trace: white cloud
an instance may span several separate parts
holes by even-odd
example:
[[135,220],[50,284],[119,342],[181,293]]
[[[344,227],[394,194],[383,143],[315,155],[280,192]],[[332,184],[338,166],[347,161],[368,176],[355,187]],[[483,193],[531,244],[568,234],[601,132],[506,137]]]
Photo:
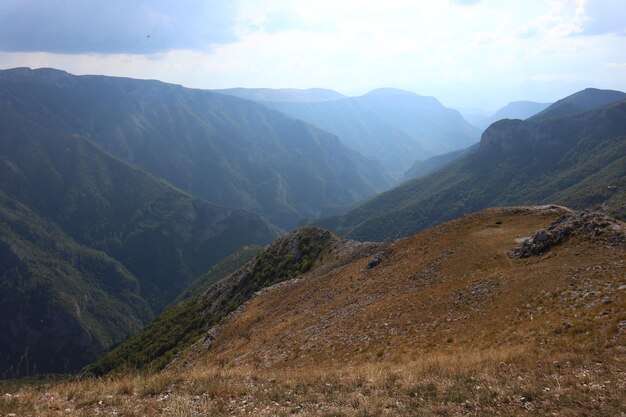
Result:
[[[102,73],[143,78],[155,78],[201,88],[243,87],[327,87],[350,93],[382,86],[393,86],[438,96],[449,103],[492,106],[508,91],[523,92],[509,86],[522,84],[528,80],[550,80],[554,82],[592,84],[626,90],[626,81],[617,68],[603,64],[626,62],[625,38],[612,36],[570,36],[584,31],[587,20],[584,0],[483,0],[469,7],[460,7],[442,1],[390,0],[319,0],[315,2],[272,0],[240,0],[235,28],[238,41],[216,46],[211,52],[179,50],[147,55],[123,55],[0,54],[0,65],[4,68],[21,65],[39,66],[43,63],[78,73]],[[517,95],[514,99],[534,99]],[[541,89],[532,89],[528,94],[534,94]]]

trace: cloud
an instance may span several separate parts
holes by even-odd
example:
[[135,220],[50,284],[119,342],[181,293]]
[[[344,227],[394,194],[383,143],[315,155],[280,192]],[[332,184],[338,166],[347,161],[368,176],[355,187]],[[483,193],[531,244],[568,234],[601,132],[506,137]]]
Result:
[[[592,20],[603,21],[592,8],[605,3],[582,0],[546,0],[484,1],[464,8],[458,1],[398,0],[383,2],[379,0],[218,0],[200,0],[198,14],[188,11],[195,4],[177,0],[114,0],[95,7],[95,0],[69,0],[72,7],[64,7],[62,0],[37,0],[42,11],[25,13],[35,7],[35,0],[0,0],[0,45],[31,45],[27,52],[0,52],[0,69],[20,66],[61,68],[77,74],[100,74],[157,79],[198,88],[257,87],[326,87],[349,93],[362,92],[384,86],[393,86],[435,96],[446,102],[473,106],[498,107],[513,99],[556,100],[561,94],[540,86],[530,89],[509,87],[525,80],[557,80],[576,83],[567,87],[569,93],[586,86],[626,90],[626,52],[623,36],[578,36]],[[22,28],[37,28],[38,48],[32,47],[34,40],[21,39],[30,33]],[[66,53],[40,52],[43,42],[48,50],[64,49]],[[43,33],[51,33],[52,40],[41,39]],[[70,23],[77,26],[71,30],[61,27]],[[96,53],[76,53],[81,49]],[[157,44],[148,49],[147,41]]]
[[268,14],[262,26],[265,31],[269,33],[276,33],[282,31],[294,30],[307,31],[317,31],[317,32],[333,30],[336,27],[328,22],[316,22],[306,19],[300,15],[289,10],[282,10],[278,12]]
[[221,44],[236,41],[234,28],[237,11],[234,1],[206,0],[102,0],[2,0],[0,4],[0,50],[14,52],[47,52],[71,54],[92,53],[115,53],[148,54],[177,49],[205,50],[216,44]]
[[451,3],[463,6],[467,6],[476,4],[480,2],[482,0],[451,0]]
[[581,35],[600,35],[609,34],[626,35],[626,8],[623,0],[587,0],[584,9],[587,20],[582,31]]
[[626,69],[626,63],[608,62],[607,62],[603,64],[606,65],[604,66],[611,68]]
[[537,37],[540,33],[540,32],[539,28],[535,25],[528,25],[518,30],[515,35],[519,38],[522,39],[528,39]]

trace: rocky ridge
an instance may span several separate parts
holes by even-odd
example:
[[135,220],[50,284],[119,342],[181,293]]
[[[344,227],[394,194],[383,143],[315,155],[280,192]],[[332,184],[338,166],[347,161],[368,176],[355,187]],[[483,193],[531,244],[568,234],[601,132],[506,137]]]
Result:
[[584,236],[594,239],[599,239],[611,245],[615,246],[626,247],[626,228],[623,224],[612,218],[604,214],[590,211],[571,211],[564,214],[554,221],[545,229],[541,229],[534,233],[532,237],[525,239],[520,247],[516,248],[510,252],[510,258],[524,258],[536,255],[540,255],[547,251],[554,246],[562,243],[568,239],[575,236]]
[[[337,257],[332,250],[313,271],[258,292],[210,332],[210,343],[199,343],[181,355],[177,370],[195,366],[202,360],[224,364],[266,367],[301,366],[323,362],[338,364],[383,359],[396,360],[413,352],[428,352],[443,349],[473,349],[505,342],[513,344],[553,339],[552,332],[561,332],[564,317],[573,329],[583,326],[584,317],[602,317],[606,322],[599,327],[608,340],[616,340],[613,331],[619,327],[618,307],[623,301],[624,291],[610,292],[624,287],[624,225],[608,216],[591,212],[575,212],[559,206],[490,209],[438,226],[415,236],[383,245],[342,242],[339,246],[354,247]],[[525,239],[521,252],[542,253],[550,247],[554,255],[524,259],[509,256],[519,247],[520,239]],[[554,304],[554,300],[569,299],[573,294],[584,298],[584,303],[571,305]],[[604,298],[615,306],[609,311],[602,308]]]

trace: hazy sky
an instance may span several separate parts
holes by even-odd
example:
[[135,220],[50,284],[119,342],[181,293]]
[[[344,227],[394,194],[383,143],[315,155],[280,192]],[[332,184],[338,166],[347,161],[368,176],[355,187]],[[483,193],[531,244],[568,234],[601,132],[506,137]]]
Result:
[[101,74],[155,79],[201,88],[254,87],[326,87],[348,94],[359,94],[378,87],[396,87],[438,97],[445,105],[494,109],[512,100],[551,101],[588,86],[626,90],[626,0],[290,0],[194,0],[0,0],[0,68],[23,66],[60,68],[76,74]]

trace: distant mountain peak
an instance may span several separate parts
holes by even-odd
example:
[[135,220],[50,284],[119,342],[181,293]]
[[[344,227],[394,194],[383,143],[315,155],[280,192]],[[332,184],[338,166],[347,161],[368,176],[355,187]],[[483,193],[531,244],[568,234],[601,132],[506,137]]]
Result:
[[592,88],[590,87],[577,92],[570,95],[556,102],[563,102],[586,101],[590,100],[606,102],[617,101],[622,99],[626,97],[626,93],[617,90],[605,89]]
[[559,100],[531,118],[533,120],[577,114],[591,109],[605,106],[619,101],[626,100],[626,93],[615,90],[608,90],[593,88],[587,88],[571,95]]
[[224,89],[211,90],[214,92],[233,96],[254,101],[263,102],[320,102],[338,100],[346,97],[342,94],[333,90],[322,88],[310,88],[306,89],[284,88],[279,89],[269,88],[230,88]]
[[549,105],[552,103],[540,103],[528,100],[520,100],[516,101],[512,101],[508,103],[505,107],[514,106],[529,105],[533,105],[542,104]]
[[408,235],[437,223],[490,206],[555,203],[579,209],[600,209],[623,220],[624,190],[623,186],[626,124],[626,100],[617,103],[571,115],[534,120],[502,119],[492,124],[483,134],[479,149],[428,175],[405,183],[365,202],[342,215],[320,220],[313,223],[335,230],[339,235],[359,240],[389,240]]
[[524,100],[522,101],[513,101],[496,111],[493,115],[478,122],[476,125],[484,129],[488,128],[493,123],[503,119],[521,119],[523,120],[531,117],[547,108],[552,103],[541,103]]
[[420,103],[423,105],[431,106],[444,107],[436,97],[420,95],[410,91],[394,88],[378,88],[363,95],[362,98],[373,99],[378,99],[389,102],[394,101]]
[[420,96],[413,92],[406,90],[388,87],[383,88],[378,88],[368,92],[363,96],[396,96],[400,95],[407,96]]
[[0,71],[0,76],[8,77],[17,76],[48,76],[46,77],[55,76],[69,76],[70,74],[65,71],[46,67],[41,68],[19,67],[18,67]]

